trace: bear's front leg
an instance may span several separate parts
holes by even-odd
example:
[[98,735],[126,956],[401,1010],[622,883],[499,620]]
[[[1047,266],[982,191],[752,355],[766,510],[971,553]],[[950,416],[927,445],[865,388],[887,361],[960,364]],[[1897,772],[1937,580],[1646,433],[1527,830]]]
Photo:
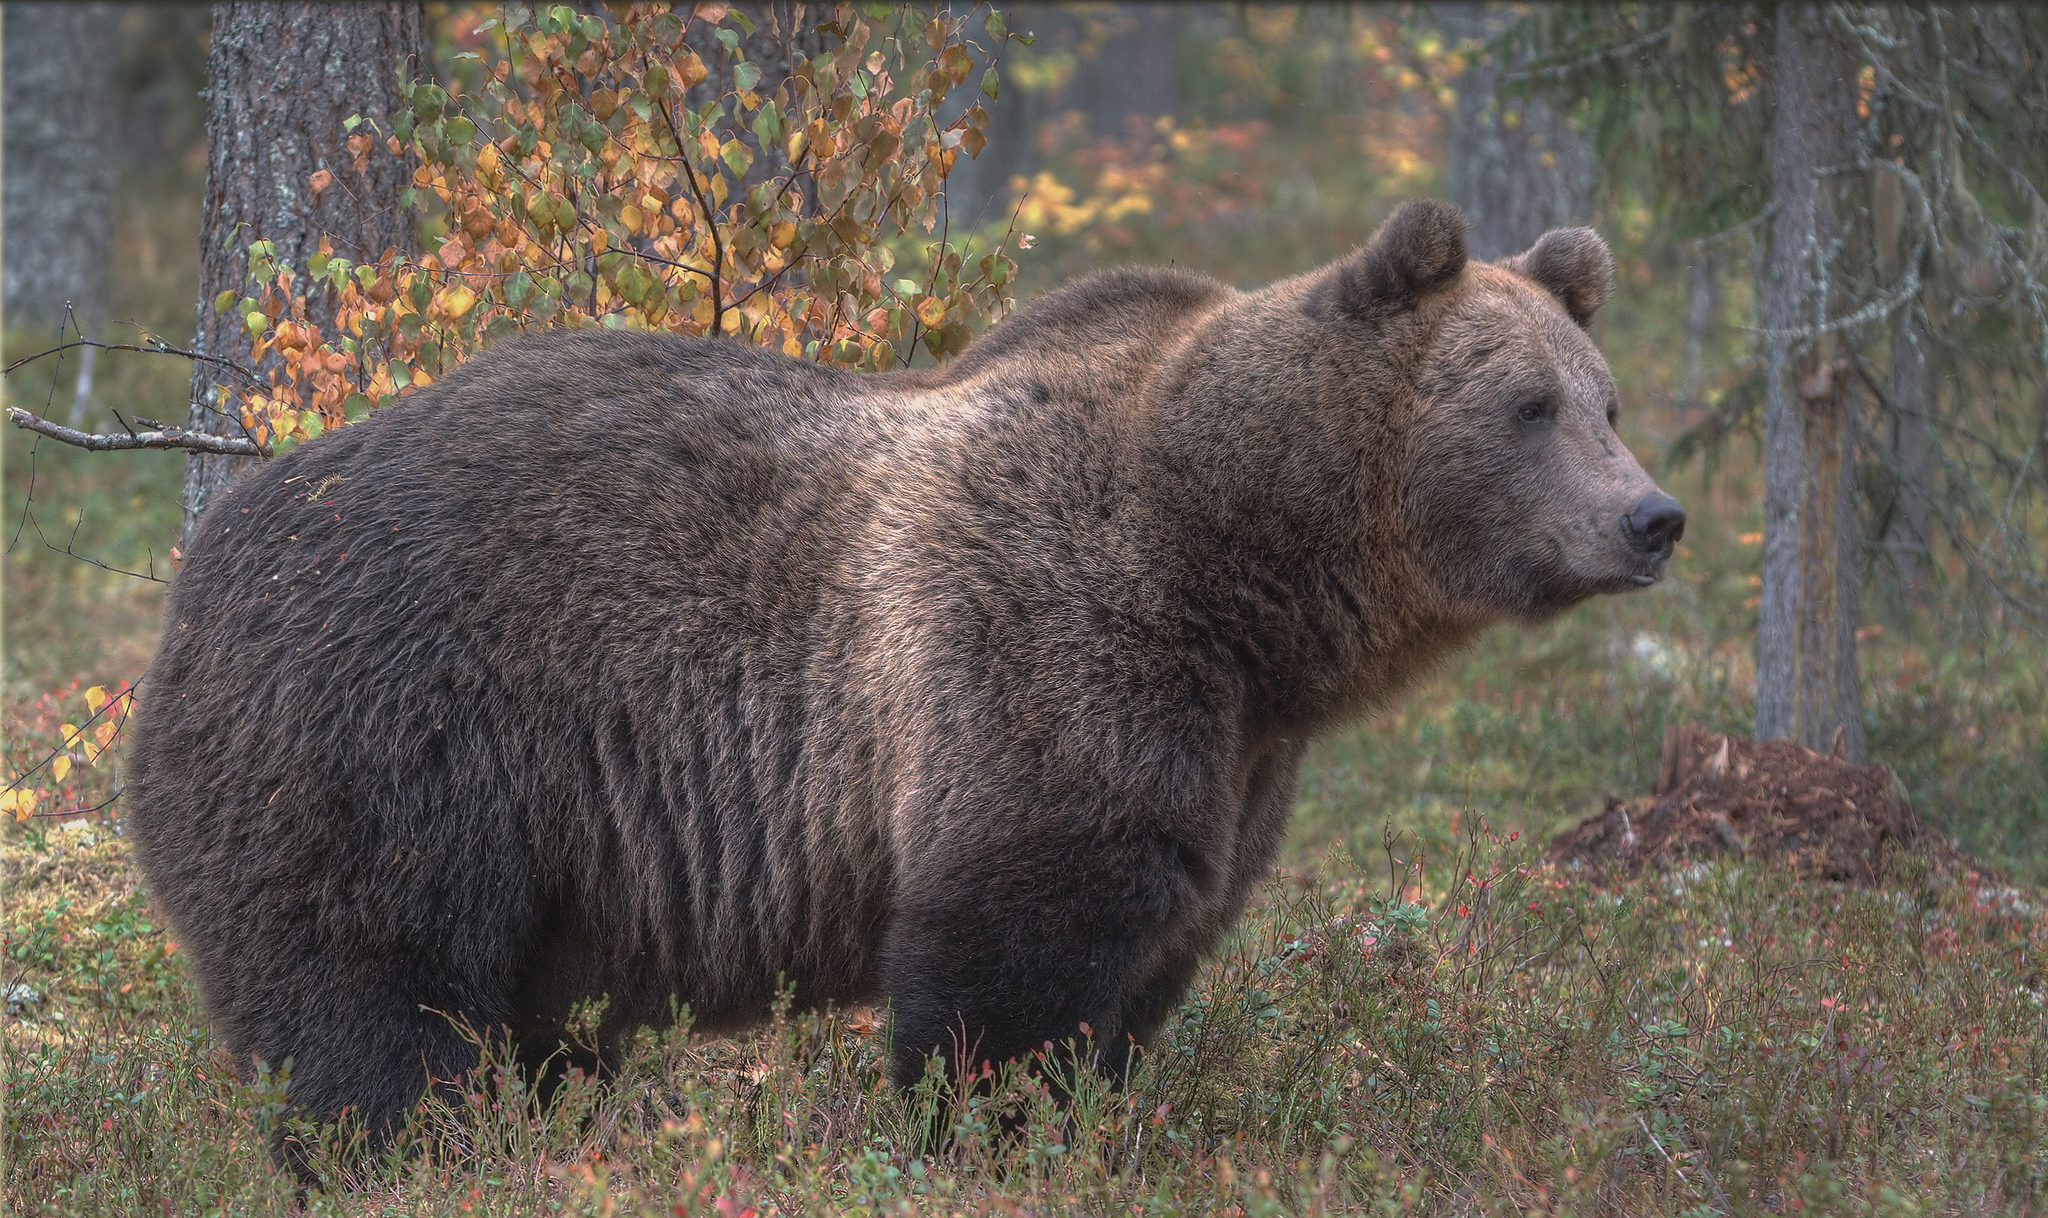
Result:
[[1124,1027],[1134,1013],[1156,1022],[1154,987],[1179,920],[1186,917],[1197,895],[1186,849],[1165,834],[1104,828],[1053,839],[1043,835],[1005,851],[930,851],[924,869],[905,877],[883,954],[884,982],[896,1014],[892,1072],[899,1085],[909,1086],[922,1077],[928,1057],[941,1057],[948,1074],[1021,1057],[1083,1036],[1081,1025],[1120,1062],[1126,1033],[1147,1036],[1152,1027]]

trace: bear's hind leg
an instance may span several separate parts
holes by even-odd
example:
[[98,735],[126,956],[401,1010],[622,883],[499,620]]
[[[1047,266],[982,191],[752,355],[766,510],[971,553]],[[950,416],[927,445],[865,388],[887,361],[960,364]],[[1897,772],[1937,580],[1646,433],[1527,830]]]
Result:
[[[276,1075],[289,1066],[284,1099],[290,1116],[306,1118],[335,1151],[347,1147],[335,1138],[339,1122],[362,1132],[362,1148],[374,1154],[386,1148],[403,1131],[405,1121],[431,1085],[445,1087],[448,1099],[460,1105],[461,1079],[478,1064],[475,1040],[484,1030],[474,1019],[381,987],[309,987],[288,999],[230,1021],[237,1027],[238,1068],[249,1078],[260,1061]],[[273,1139],[272,1153],[305,1184],[316,1184],[318,1152],[282,1121]]]

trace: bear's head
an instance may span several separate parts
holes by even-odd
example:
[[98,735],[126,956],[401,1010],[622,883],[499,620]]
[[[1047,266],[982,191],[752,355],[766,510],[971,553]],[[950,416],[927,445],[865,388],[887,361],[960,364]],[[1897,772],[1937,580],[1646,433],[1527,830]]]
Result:
[[1465,217],[1450,205],[1425,200],[1400,207],[1367,245],[1332,269],[1326,318],[1369,338],[1400,384],[1393,508],[1405,545],[1452,605],[1475,617],[1543,618],[1592,595],[1648,586],[1658,578],[1684,528],[1684,512],[1647,475],[1614,431],[1619,404],[1611,373],[1586,328],[1611,291],[1614,264],[1605,242],[1589,228],[1553,229],[1524,254],[1489,265],[1468,260]]

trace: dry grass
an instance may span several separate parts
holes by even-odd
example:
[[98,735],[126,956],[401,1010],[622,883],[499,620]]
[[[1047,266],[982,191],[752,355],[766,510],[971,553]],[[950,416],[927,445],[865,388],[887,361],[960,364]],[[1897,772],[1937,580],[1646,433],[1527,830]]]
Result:
[[[2048,1200],[2048,1016],[2042,1008],[2048,912],[2019,891],[1927,875],[1883,891],[1801,881],[1784,872],[1702,867],[1624,892],[1603,892],[1526,862],[1531,852],[1482,829],[1434,864],[1395,845],[1371,870],[1335,855],[1310,874],[1277,875],[1134,1076],[1105,1087],[1084,1074],[1067,1111],[1024,1077],[960,1103],[932,1084],[904,1097],[882,1082],[886,1032],[863,1015],[779,1015],[754,1036],[715,1041],[645,1034],[610,1086],[573,1082],[549,1111],[538,1111],[493,1047],[464,1105],[426,1104],[412,1122],[407,1153],[374,1163],[324,1158],[335,1188],[309,1201],[316,1214],[1339,1213],[2034,1213]],[[121,838],[72,827],[9,839],[8,985],[18,1007],[6,1034],[8,1193],[23,1213],[285,1212],[293,1191],[262,1154],[288,1078],[242,1086],[205,1036],[179,956],[133,894]],[[933,1157],[912,1151],[935,1106],[954,1137]]]

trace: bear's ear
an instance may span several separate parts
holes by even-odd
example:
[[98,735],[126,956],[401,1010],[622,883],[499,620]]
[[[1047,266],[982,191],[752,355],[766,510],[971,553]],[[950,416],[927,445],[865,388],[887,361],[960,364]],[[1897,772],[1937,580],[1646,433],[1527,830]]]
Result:
[[1459,209],[1436,200],[1413,200],[1398,207],[1364,247],[1340,264],[1333,288],[1335,302],[1344,313],[1359,319],[1390,315],[1413,308],[1423,296],[1454,281],[1468,263],[1467,220]]
[[1614,262],[1607,243],[1591,228],[1554,229],[1542,236],[1528,251],[1507,261],[1507,267],[1537,283],[1556,297],[1577,324],[1584,329],[1598,309],[1607,302],[1614,284]]

